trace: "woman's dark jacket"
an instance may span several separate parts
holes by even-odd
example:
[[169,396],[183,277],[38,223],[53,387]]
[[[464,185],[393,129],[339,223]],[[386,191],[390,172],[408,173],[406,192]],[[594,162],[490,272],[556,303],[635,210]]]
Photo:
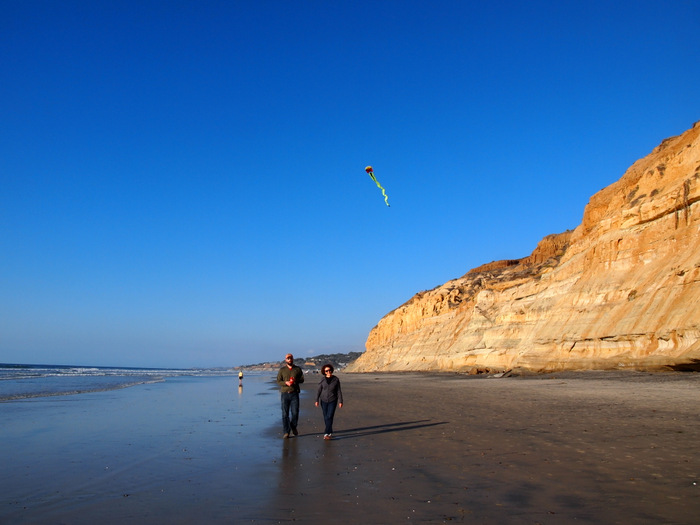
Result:
[[319,383],[316,398],[316,402],[322,401],[328,403],[336,402],[343,403],[342,393],[339,379],[335,376],[332,376],[329,381],[324,376]]

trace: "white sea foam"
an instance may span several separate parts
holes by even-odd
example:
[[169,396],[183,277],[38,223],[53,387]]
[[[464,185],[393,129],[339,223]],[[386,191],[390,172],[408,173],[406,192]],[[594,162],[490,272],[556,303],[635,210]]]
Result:
[[237,371],[227,368],[205,369],[201,368],[191,369],[166,369],[65,366],[0,364],[0,401],[8,401],[38,397],[76,394],[112,390],[148,383],[162,381],[166,378],[187,376],[200,377],[237,376]]

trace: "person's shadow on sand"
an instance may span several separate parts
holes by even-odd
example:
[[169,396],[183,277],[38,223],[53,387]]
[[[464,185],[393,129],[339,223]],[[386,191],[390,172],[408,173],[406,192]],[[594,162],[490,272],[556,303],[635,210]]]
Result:
[[437,422],[428,422],[431,420],[417,420],[419,421],[398,422],[372,426],[340,430],[333,433],[333,440],[347,439],[379,434],[417,429],[446,424],[448,423],[447,421]]

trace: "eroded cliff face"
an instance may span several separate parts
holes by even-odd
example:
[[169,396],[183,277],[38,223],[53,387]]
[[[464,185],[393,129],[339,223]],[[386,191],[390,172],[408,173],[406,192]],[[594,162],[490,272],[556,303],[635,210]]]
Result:
[[667,139],[649,155],[633,164],[620,180],[594,195],[585,209],[583,221],[575,230],[544,238],[530,256],[523,259],[489,263],[432,290],[419,293],[403,305],[386,315],[369,334],[365,353],[346,371],[500,371],[517,368],[538,371],[571,369],[648,368],[700,364],[700,188],[700,122],[680,136]]

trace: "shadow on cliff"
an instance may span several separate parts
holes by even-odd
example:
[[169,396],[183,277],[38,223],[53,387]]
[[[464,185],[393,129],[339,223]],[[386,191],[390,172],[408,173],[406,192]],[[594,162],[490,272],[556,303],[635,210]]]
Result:
[[676,364],[674,365],[668,365],[668,369],[669,368],[674,371],[687,372],[700,372],[700,359],[693,359],[689,362]]
[[334,440],[354,438],[393,432],[403,431],[447,424],[447,421],[429,423],[430,420],[417,420],[419,421],[398,422],[372,426],[341,430],[334,433]]

